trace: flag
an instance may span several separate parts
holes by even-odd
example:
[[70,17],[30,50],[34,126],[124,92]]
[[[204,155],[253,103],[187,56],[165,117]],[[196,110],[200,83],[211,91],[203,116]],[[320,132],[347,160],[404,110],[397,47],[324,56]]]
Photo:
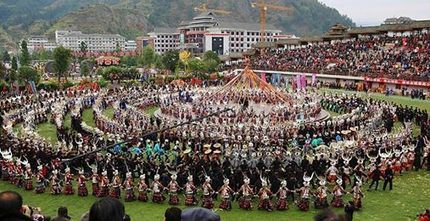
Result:
[[297,75],[296,78],[297,90],[301,90],[302,89],[301,80],[301,79],[300,75]]
[[300,76],[301,84],[302,89],[306,89],[307,84],[305,75],[303,74]]
[[316,73],[313,73],[312,76],[312,86],[316,86]]
[[261,74],[261,79],[265,82],[267,83],[266,78],[266,74],[264,73]]
[[278,74],[274,73],[272,75],[271,82],[273,85],[277,84]]
[[31,90],[33,94],[37,94],[37,89],[34,81],[29,81],[29,82],[31,89]]

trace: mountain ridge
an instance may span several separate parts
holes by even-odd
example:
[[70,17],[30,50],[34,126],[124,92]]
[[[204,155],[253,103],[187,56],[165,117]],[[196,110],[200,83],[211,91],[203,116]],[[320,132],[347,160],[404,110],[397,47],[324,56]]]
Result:
[[[0,5],[0,17],[2,29],[0,33],[0,47],[17,48],[16,42],[31,35],[48,34],[52,39],[55,29],[71,29],[80,30],[86,33],[118,33],[130,39],[151,31],[155,27],[177,27],[181,21],[188,21],[198,14],[193,9],[201,4],[202,0],[75,0],[19,0],[4,0]],[[335,9],[329,7],[316,0],[268,0],[267,3],[291,7],[293,11],[289,14],[279,11],[268,11],[267,22],[282,30],[286,33],[302,36],[308,36],[319,35],[327,31],[329,27],[337,23],[341,23],[350,26],[355,26],[351,19],[341,14]],[[259,22],[258,10],[251,7],[251,0],[219,0],[208,3],[209,8],[229,10],[234,18],[240,22]],[[7,39],[8,44],[2,44],[2,40]]]

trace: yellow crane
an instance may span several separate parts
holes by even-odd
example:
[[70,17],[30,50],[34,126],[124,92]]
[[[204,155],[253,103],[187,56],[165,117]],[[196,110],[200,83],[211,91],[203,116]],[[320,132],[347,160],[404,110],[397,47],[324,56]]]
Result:
[[214,9],[208,8],[208,4],[204,3],[199,6],[194,8],[194,11],[199,12],[206,12],[208,11],[213,12],[219,14],[228,15],[232,12],[226,10],[218,9]]
[[291,12],[293,9],[289,7],[283,6],[273,5],[265,3],[265,0],[258,0],[257,2],[251,3],[251,5],[254,9],[255,8],[259,9],[260,17],[260,41],[263,42],[265,41],[266,35],[266,20],[267,12],[268,10],[287,11]]

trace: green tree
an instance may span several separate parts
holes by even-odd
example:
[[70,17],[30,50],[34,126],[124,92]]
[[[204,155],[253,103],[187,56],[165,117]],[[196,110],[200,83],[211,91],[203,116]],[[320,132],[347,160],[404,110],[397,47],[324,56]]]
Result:
[[214,60],[219,63],[221,62],[220,58],[219,57],[215,52],[211,51],[208,51],[204,53],[203,58],[204,61],[209,60]]
[[84,53],[87,52],[88,47],[86,43],[87,42],[82,41],[80,45],[80,51]]
[[38,51],[33,52],[31,56],[32,58],[32,60],[37,60],[44,61],[49,60],[53,58],[53,55],[52,51],[48,51],[43,49]]
[[155,67],[159,69],[163,69],[164,67],[162,60],[162,56],[156,53],[154,55],[153,63]]
[[136,66],[137,64],[137,59],[138,58],[129,56],[125,56],[121,58],[121,64],[128,67]]
[[110,66],[112,67],[107,67],[103,69],[102,73],[103,79],[110,80],[112,84],[114,80],[118,80],[119,83],[122,78],[122,76],[125,71],[126,70],[120,67],[114,66]]
[[0,62],[0,78],[1,80],[5,80],[7,75],[7,73],[6,68],[4,64]]
[[162,57],[162,63],[163,63],[165,68],[173,72],[174,72],[178,64],[179,60],[179,52],[177,51],[169,51],[165,53],[164,54]]
[[60,85],[61,77],[63,77],[63,75],[66,79],[67,81],[67,74],[66,74],[69,68],[69,66],[71,62],[71,50],[67,49],[62,46],[58,47],[54,50],[54,69],[56,70],[58,78],[58,82]]
[[209,60],[205,60],[203,61],[205,68],[207,72],[212,72],[216,71],[219,65],[219,64],[216,60],[210,59]]
[[206,71],[209,72],[214,72],[217,68],[219,65],[221,61],[219,57],[215,52],[211,51],[208,51],[204,53],[203,58],[203,62],[206,68]]
[[11,83],[15,82],[18,78],[17,73],[17,71],[13,70],[9,70],[8,73],[7,80]]
[[17,59],[15,56],[12,58],[12,62],[11,69],[17,71],[18,67]]
[[25,66],[30,64],[31,60],[31,58],[28,50],[27,43],[24,39],[21,43],[21,52],[20,61],[20,65]]
[[155,63],[154,61],[155,61],[154,59],[156,55],[155,51],[154,50],[151,46],[148,45],[142,49],[142,51],[141,55],[140,55],[138,60],[138,64],[148,67]]
[[90,73],[90,68],[88,63],[86,62],[81,62],[80,67],[80,74],[81,76],[85,76],[85,77],[89,75]]
[[23,82],[27,83],[30,81],[34,81],[36,85],[40,80],[40,73],[35,69],[28,66],[21,66],[18,70],[18,77],[21,82]]
[[9,53],[6,51],[4,51],[2,59],[3,62],[6,63],[10,62],[11,60]]
[[202,60],[194,58],[194,59],[189,60],[188,65],[189,70],[192,72],[200,72],[205,71],[205,65]]

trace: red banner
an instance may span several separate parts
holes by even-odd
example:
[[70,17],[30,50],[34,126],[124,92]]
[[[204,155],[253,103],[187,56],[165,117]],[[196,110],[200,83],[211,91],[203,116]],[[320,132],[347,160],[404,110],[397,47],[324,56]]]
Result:
[[368,82],[386,83],[391,84],[407,85],[411,86],[430,87],[430,82],[420,81],[412,81],[397,79],[376,78],[373,78],[365,77],[364,80]]

